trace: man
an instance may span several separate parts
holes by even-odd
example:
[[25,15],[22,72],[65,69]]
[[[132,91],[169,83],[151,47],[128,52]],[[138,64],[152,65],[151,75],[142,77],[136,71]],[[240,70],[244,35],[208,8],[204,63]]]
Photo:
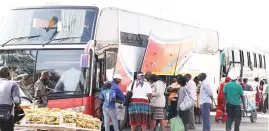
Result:
[[247,91],[253,91],[253,89],[248,83],[248,78],[244,78],[243,80],[244,90]]
[[203,131],[210,131],[211,127],[210,118],[210,111],[213,98],[213,95],[211,87],[208,81],[206,80],[207,76],[205,73],[201,73],[198,75],[198,79],[201,81],[200,94],[200,105],[201,111],[203,122]]
[[47,88],[48,82],[49,84],[49,80],[51,76],[51,74],[49,72],[45,71],[44,70],[41,74],[40,78],[38,79],[34,85],[35,93],[34,92],[35,100],[35,104],[38,108],[47,107],[47,95],[52,93],[54,91],[51,89]]
[[[119,74],[114,74],[113,78],[112,87],[111,89],[115,91],[116,93],[116,99],[121,101],[124,102],[125,97],[121,89],[120,88],[119,84],[122,82],[120,81],[124,78]],[[123,120],[124,120],[125,112],[125,108],[123,108],[123,106],[121,104],[117,103],[115,103],[116,107],[117,116],[119,128],[119,130],[122,130],[120,126],[120,121]]]
[[[185,74],[184,76],[187,80],[188,81],[187,86],[187,90],[190,91],[191,95],[192,98],[196,101],[197,101],[196,92],[197,92],[197,88],[195,83],[192,79],[192,78],[191,74]],[[195,130],[195,126],[194,115],[194,107],[190,108],[190,109],[188,117],[189,115],[189,126],[188,128],[192,130]]]
[[69,68],[71,69],[67,70],[64,72],[63,73],[57,83],[55,87],[55,89],[57,92],[72,91],[79,92],[83,92],[84,90],[84,86],[83,86],[85,81],[84,78],[83,73],[81,71],[74,68]]
[[217,101],[218,99],[218,104],[216,113],[216,117],[215,118],[216,122],[220,122],[219,121],[222,117],[222,123],[225,123],[227,119],[227,115],[225,109],[225,104],[226,104],[224,100],[223,99],[224,96],[223,91],[225,84],[229,83],[231,78],[227,77],[225,78],[225,82],[221,83],[220,86]]
[[243,81],[242,83],[242,78],[240,77],[238,77],[238,82],[242,87],[243,91],[245,87],[244,86]]
[[240,96],[243,104],[243,109],[246,109],[244,100],[243,91],[242,87],[236,82],[237,76],[232,76],[234,75],[230,76],[231,80],[231,82],[227,83],[224,87],[223,94],[224,92],[224,99],[226,103],[226,110],[228,117],[226,124],[226,131],[231,131],[231,127],[233,123],[234,120],[235,122],[235,124],[234,131],[239,131],[239,127],[241,122],[241,117],[242,113],[241,111],[241,107]]
[[177,82],[177,77],[173,77],[171,82],[173,83],[167,87],[167,92],[170,93],[169,98],[168,98],[170,106],[168,110],[169,110],[168,116],[168,120],[169,120],[177,116],[178,115],[177,110],[177,100],[178,96],[177,93],[180,87],[181,87]]
[[266,113],[268,109],[268,97],[269,89],[268,80],[266,79],[264,79],[265,83],[265,89],[264,93],[266,96],[264,101],[263,112],[264,113]]
[[[5,131],[13,131],[14,129],[14,111],[13,104],[15,104],[15,109],[19,109],[20,102],[21,102],[20,98],[20,94],[19,87],[15,82],[7,80],[10,76],[10,72],[9,68],[4,66],[5,67],[0,67],[0,130]],[[5,118],[1,116],[6,116],[4,115],[8,116]],[[10,114],[9,116],[7,115]]]

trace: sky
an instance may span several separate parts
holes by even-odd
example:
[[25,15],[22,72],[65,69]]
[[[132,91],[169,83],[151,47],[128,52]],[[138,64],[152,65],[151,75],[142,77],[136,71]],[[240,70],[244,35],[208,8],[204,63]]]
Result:
[[[94,3],[123,8],[129,10],[151,15],[171,20],[180,22],[186,24],[197,26],[218,31],[219,35],[220,43],[220,47],[224,47],[230,45],[235,45],[266,49],[269,53],[269,46],[265,46],[269,44],[268,34],[269,36],[269,20],[268,15],[269,9],[265,6],[269,4],[266,0],[221,0],[167,0],[165,1],[155,0],[99,0],[92,3]],[[7,10],[11,8],[29,5],[42,5],[48,2],[63,1],[69,1],[67,0],[8,0],[6,4],[0,4],[0,15],[4,15]],[[83,1],[81,0],[75,0],[78,1]]]

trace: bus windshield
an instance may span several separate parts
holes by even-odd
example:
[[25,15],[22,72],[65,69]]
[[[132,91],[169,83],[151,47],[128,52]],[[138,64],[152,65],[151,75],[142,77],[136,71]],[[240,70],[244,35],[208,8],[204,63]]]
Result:
[[17,81],[23,92],[28,96],[33,96],[34,90],[34,84],[40,76],[42,71],[50,71],[51,75],[50,81],[47,86],[53,89],[60,95],[72,95],[76,94],[78,95],[83,94],[87,94],[90,90],[84,86],[85,82],[85,72],[80,69],[80,57],[84,50],[4,50],[0,51],[0,52],[0,66],[4,65],[10,68],[11,72],[11,79]]
[[[47,9],[41,8],[39,9],[20,9],[12,10],[5,16],[0,25],[1,32],[0,35],[0,44],[10,45],[19,44],[44,44],[48,42],[53,39],[71,38],[73,39],[56,40],[49,43],[60,43],[85,43],[93,38],[93,33],[97,12],[97,10],[89,8],[90,9]],[[18,39],[23,37],[26,37],[26,39]],[[36,37],[29,37],[34,36]]]

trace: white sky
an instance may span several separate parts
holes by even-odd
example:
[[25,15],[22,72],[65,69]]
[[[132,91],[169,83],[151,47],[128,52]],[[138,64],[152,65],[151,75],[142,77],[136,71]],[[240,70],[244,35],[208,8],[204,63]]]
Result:
[[[168,0],[164,1],[156,0],[99,0],[96,4],[102,3],[106,3],[108,5],[114,6],[155,16],[172,20],[181,22],[187,24],[198,26],[218,31],[220,38],[220,45],[222,46],[235,44],[244,46],[245,45],[263,48],[266,48],[269,52],[269,41],[268,37],[269,33],[269,21],[268,16],[269,8],[265,5],[269,5],[269,1],[263,0],[195,0]],[[31,5],[41,5],[49,1],[68,1],[66,0],[9,0],[4,4],[0,4],[0,15],[4,14],[7,9],[16,7],[20,6]],[[75,1],[82,1],[80,0],[72,0]]]

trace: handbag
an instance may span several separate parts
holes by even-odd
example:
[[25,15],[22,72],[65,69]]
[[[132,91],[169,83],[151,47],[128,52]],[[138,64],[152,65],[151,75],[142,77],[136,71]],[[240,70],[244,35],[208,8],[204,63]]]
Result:
[[195,106],[195,101],[187,92],[185,88],[186,95],[183,99],[182,103],[179,105],[179,107],[181,111],[185,111],[189,109],[190,109],[190,108]]
[[131,101],[132,95],[133,97],[133,91],[132,93],[133,90],[134,82],[132,82],[131,89],[132,90],[128,91],[124,100],[124,103],[123,104],[125,107],[128,106]]
[[10,105],[2,104],[4,105],[0,105],[0,122],[5,122],[9,120],[10,119],[13,107],[14,106]]

